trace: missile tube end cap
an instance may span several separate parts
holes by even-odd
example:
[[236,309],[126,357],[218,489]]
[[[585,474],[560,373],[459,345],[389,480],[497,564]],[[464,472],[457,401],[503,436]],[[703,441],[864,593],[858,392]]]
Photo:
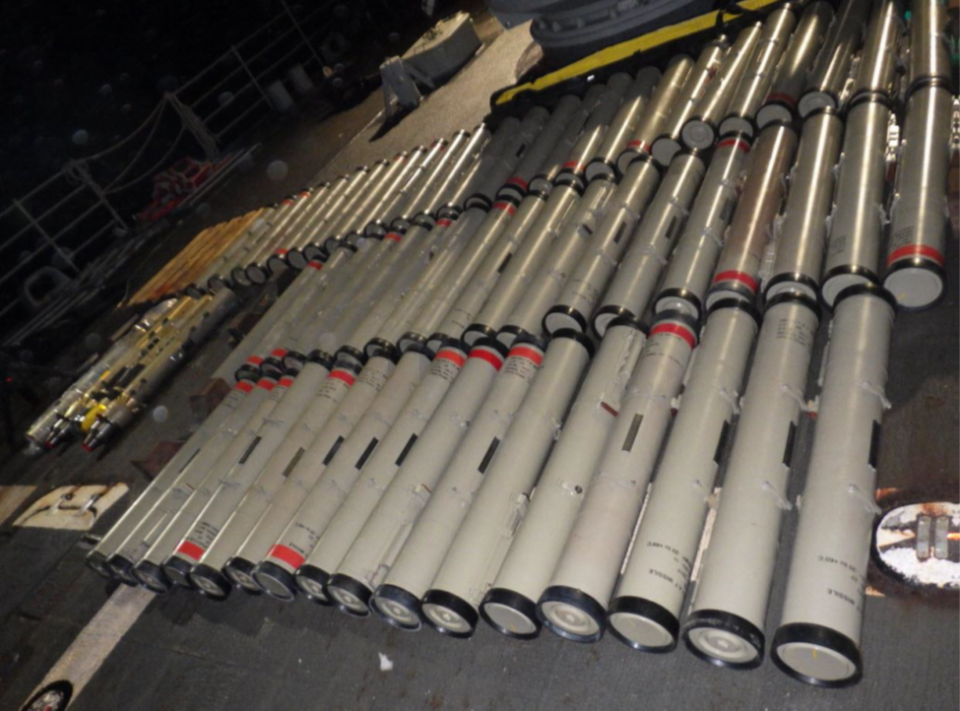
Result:
[[689,650],[697,657],[718,667],[743,670],[756,668],[761,665],[764,655],[765,638],[763,632],[750,622],[735,614],[720,610],[700,610],[689,615],[683,626],[682,635]]
[[308,600],[316,604],[327,607],[334,605],[328,595],[326,589],[330,576],[327,572],[313,565],[304,564],[295,572],[294,579],[299,590],[305,594]]
[[785,291],[798,291],[813,299],[817,298],[819,291],[819,285],[816,279],[800,272],[785,272],[777,275],[768,281],[763,291],[763,299],[767,300]]
[[146,560],[141,560],[134,568],[132,573],[144,587],[152,592],[159,594],[168,592],[172,589],[173,585],[161,567],[153,562]]
[[611,634],[617,639],[635,650],[652,653],[668,653],[676,648],[681,625],[675,615],[659,604],[648,599],[631,596],[623,596],[612,600],[607,616],[607,621]]
[[200,594],[209,599],[217,601],[226,600],[232,590],[232,585],[226,576],[221,571],[202,563],[195,566],[189,575],[194,586]]
[[837,296],[843,291],[852,286],[865,283],[880,283],[876,273],[871,269],[855,265],[841,265],[827,272],[823,277],[820,290],[822,303],[829,309],[833,309]]
[[119,554],[114,554],[106,559],[106,565],[112,573],[112,577],[126,585],[131,586],[140,586],[140,581],[134,574],[134,562],[128,558]]
[[497,335],[496,331],[490,327],[483,324],[476,323],[469,326],[464,332],[462,337],[464,342],[472,348],[476,343],[482,339],[487,338],[495,340]]
[[793,678],[805,683],[826,688],[841,688],[854,685],[861,680],[863,670],[862,657],[856,644],[848,637],[830,628],[811,623],[791,623],[778,628],[774,636],[771,652],[772,661],[780,670]]
[[919,311],[937,304],[945,295],[946,273],[941,266],[932,261],[918,258],[900,260],[891,265],[884,280],[884,287],[894,296],[899,308],[905,311]]
[[252,561],[235,556],[228,560],[223,569],[223,573],[230,579],[234,586],[248,594],[258,596],[264,592],[260,587],[253,576],[255,565]]
[[370,601],[373,593],[369,587],[358,580],[350,576],[339,574],[330,578],[326,585],[326,593],[338,610],[354,617],[367,617],[370,613]]
[[385,357],[395,363],[398,361],[401,353],[397,346],[382,338],[374,338],[364,346],[364,357],[369,358],[377,356]]
[[161,567],[164,573],[170,581],[180,587],[189,589],[193,589],[193,585],[189,577],[189,575],[193,567],[190,563],[185,560],[174,555],[167,558],[164,562]]
[[612,305],[608,305],[600,309],[594,317],[591,325],[592,331],[598,339],[602,339],[610,325],[615,321],[622,318],[628,318],[632,319],[636,317],[629,309]]
[[599,641],[604,634],[606,613],[602,605],[593,597],[577,589],[566,586],[551,586],[545,590],[537,605],[537,613],[543,625],[561,637],[574,642],[591,643]]
[[430,627],[447,636],[458,639],[465,639],[471,637],[475,632],[479,619],[478,611],[464,599],[445,590],[431,589],[424,595],[421,605],[424,619]]
[[86,556],[85,561],[86,566],[107,580],[116,580],[114,573],[107,564],[107,560],[105,556],[97,551],[93,551]]
[[263,561],[255,567],[253,576],[262,589],[273,598],[286,602],[294,601],[297,587],[292,574],[274,563],[267,561]]
[[515,591],[503,588],[492,588],[485,596],[480,606],[480,617],[499,633],[511,638],[521,640],[532,640],[539,636],[542,625],[537,615],[535,602]]
[[375,614],[387,623],[396,628],[406,631],[418,631],[422,625],[422,615],[420,601],[412,594],[400,587],[388,584],[379,586],[371,600],[370,608]]
[[573,330],[586,333],[589,327],[586,318],[576,309],[568,306],[558,305],[551,308],[545,315],[542,322],[542,327],[546,333],[553,335],[562,330]]

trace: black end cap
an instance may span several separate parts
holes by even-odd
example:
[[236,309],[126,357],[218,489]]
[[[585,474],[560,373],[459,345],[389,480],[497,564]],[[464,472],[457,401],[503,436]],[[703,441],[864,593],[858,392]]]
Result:
[[[566,586],[551,586],[544,591],[537,605],[537,616],[545,627],[561,637],[570,641],[585,643],[591,643],[599,641],[603,636],[606,625],[606,614],[602,605],[593,597],[579,590]],[[561,602],[577,608],[594,620],[598,627],[598,631],[590,635],[579,635],[570,632],[553,624],[542,612],[543,606],[545,602]]]
[[180,587],[190,589],[194,588],[189,576],[193,567],[194,566],[181,558],[174,556],[170,556],[162,564],[162,570],[170,581]]
[[676,648],[680,630],[680,624],[678,618],[662,606],[648,599],[630,596],[623,596],[613,600],[607,613],[607,620],[616,613],[626,613],[649,619],[664,628],[672,636],[673,640],[671,644],[655,647],[640,644],[624,636],[617,630],[615,625],[608,624],[611,634],[617,639],[633,649],[640,651],[652,653],[667,653],[672,651]]
[[228,578],[219,570],[205,564],[201,563],[194,567],[190,574],[191,581],[198,592],[205,597],[217,601],[222,601],[227,599],[232,591],[232,585]]
[[[776,667],[793,678],[808,684],[824,688],[845,688],[856,684],[862,679],[863,671],[862,657],[857,645],[848,637],[832,629],[820,625],[807,623],[793,623],[782,626],[776,630],[771,647],[771,658]],[[798,642],[812,644],[832,650],[849,660],[855,666],[855,673],[846,679],[830,681],[807,676],[798,672],[783,662],[777,651],[780,646]]]
[[835,310],[843,300],[854,296],[866,294],[880,298],[888,303],[896,314],[899,307],[895,297],[886,288],[874,283],[863,283],[850,286],[844,289],[836,296],[833,307]]
[[400,352],[396,345],[382,338],[374,338],[365,345],[364,352],[367,358],[378,356],[386,358],[395,363],[399,360]]
[[156,593],[162,593],[169,592],[172,586],[171,582],[161,567],[150,561],[142,560],[134,568],[133,573],[145,588]]
[[243,584],[231,574],[232,571],[245,576],[257,584],[253,576],[255,564],[247,559],[235,556],[228,560],[224,568],[224,572],[234,585],[238,589],[250,595],[258,596],[263,594],[263,590],[259,587],[253,588]]
[[363,352],[354,347],[345,345],[339,348],[336,353],[336,359],[347,358],[352,360],[362,365],[366,364],[368,358]]
[[780,284],[791,283],[806,287],[816,294],[819,290],[820,286],[816,279],[808,275],[798,272],[786,272],[777,275],[768,281],[764,288],[764,299],[772,287]]
[[334,357],[325,351],[319,349],[315,349],[309,353],[306,359],[309,362],[315,363],[327,369],[328,371],[332,369],[334,364]]
[[370,608],[377,616],[388,624],[398,629],[406,631],[418,631],[421,627],[423,618],[420,600],[406,590],[397,586],[386,584],[379,587],[376,591],[376,597],[387,599],[400,605],[408,610],[419,619],[418,623],[414,626],[404,625],[394,618],[382,612],[372,597]]
[[[719,667],[740,670],[745,670],[757,668],[762,664],[764,656],[765,638],[763,632],[754,625],[740,616],[721,610],[711,610],[707,609],[694,612],[688,616],[682,627],[682,635],[688,649],[697,657]],[[752,661],[741,663],[735,663],[715,657],[704,652],[691,642],[689,635],[691,631],[698,628],[707,628],[725,630],[741,638],[751,645],[757,652],[756,656]]]
[[305,564],[299,568],[294,576],[294,579],[300,591],[304,593],[308,600],[320,606],[329,607],[334,606],[332,601],[313,594],[305,587],[301,584],[301,580],[307,580],[323,588],[325,588],[331,576],[325,571],[313,565]]
[[113,572],[113,577],[122,583],[129,586],[139,586],[140,582],[134,574],[134,563],[127,558],[118,554],[115,554],[106,559],[106,565]]
[[554,336],[548,326],[549,317],[553,314],[561,314],[569,317],[575,321],[583,333],[587,332],[589,326],[585,317],[577,310],[571,307],[559,305],[551,308],[544,316],[541,323],[544,332]]
[[361,611],[346,606],[338,602],[331,595],[331,599],[338,610],[353,617],[367,617],[370,613],[369,607],[373,592],[370,588],[353,577],[341,574],[332,576],[327,584],[328,590],[333,587],[344,590],[352,595],[362,602],[368,609]]
[[728,308],[742,311],[748,314],[756,323],[758,327],[761,325],[762,319],[761,314],[752,303],[740,299],[732,298],[722,299],[712,304],[708,311],[707,318],[717,311]]
[[474,346],[479,340],[488,338],[495,340],[496,336],[496,331],[490,327],[483,324],[475,323],[467,327],[463,334],[463,340],[469,344],[472,339]]
[[[532,640],[538,638],[543,625],[537,615],[536,603],[525,596],[514,591],[502,588],[493,588],[488,591],[480,605],[480,616],[485,622],[501,634],[514,639],[523,640]],[[500,625],[490,618],[485,609],[487,603],[501,605],[515,610],[527,618],[535,628],[534,632],[526,633],[518,633]]]
[[598,339],[602,339],[606,332],[606,328],[602,334],[598,328],[598,324],[603,317],[612,317],[608,322],[607,328],[609,328],[613,321],[623,317],[629,317],[633,318],[634,314],[626,308],[613,305],[607,305],[598,310],[594,316],[591,323],[591,330]]
[[455,632],[438,624],[428,616],[424,614],[423,619],[431,627],[442,634],[457,639],[467,639],[473,636],[479,621],[479,616],[472,606],[460,597],[443,590],[434,589],[427,591],[422,600],[421,605],[430,604],[437,605],[449,609],[458,615],[469,625],[470,629],[464,632]]
[[254,568],[253,577],[265,592],[273,598],[286,602],[292,601],[296,595],[297,587],[293,575],[279,566],[269,561],[262,561]]
[[765,305],[764,314],[773,308],[781,304],[788,303],[797,303],[802,305],[811,310],[819,320],[822,316],[822,311],[819,302],[798,292],[783,292],[770,299]]
[[99,552],[93,551],[86,556],[85,563],[88,567],[99,575],[108,580],[116,580],[115,574],[107,564],[106,557]]

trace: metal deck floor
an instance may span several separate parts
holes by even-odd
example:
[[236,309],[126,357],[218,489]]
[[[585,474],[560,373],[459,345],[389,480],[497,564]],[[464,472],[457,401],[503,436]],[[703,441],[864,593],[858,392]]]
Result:
[[[638,654],[609,637],[594,645],[576,645],[545,632],[537,642],[513,642],[482,626],[471,641],[450,640],[431,631],[404,634],[373,619],[359,620],[300,600],[291,604],[236,594],[221,604],[181,591],[153,600],[69,708],[77,711],[127,709],[273,710],[303,708],[554,709],[558,708],[735,709],[956,709],[960,704],[956,672],[960,666],[960,620],[955,599],[938,605],[926,596],[886,589],[887,596],[867,598],[863,646],[866,673],[860,685],[846,690],[819,690],[789,679],[768,661],[751,673],[717,669],[696,659],[684,649],[662,656]],[[117,587],[83,567],[84,548],[77,532],[11,528],[8,521],[0,528],[0,710],[18,709]],[[949,295],[938,307],[925,313],[900,316],[895,332],[888,397],[894,404],[884,423],[878,486],[957,493],[960,332],[957,303],[958,250],[955,238],[948,248]],[[146,483],[129,463],[147,455],[159,439],[176,440],[194,424],[188,401],[230,349],[221,336],[203,348],[157,401],[170,409],[170,418],[161,425],[145,417],[98,461],[76,448],[31,462],[18,455],[0,465],[0,484],[36,484],[39,493],[66,483],[128,482],[133,491],[99,521],[93,533],[103,533]],[[477,122],[486,112],[489,92],[513,80],[513,67],[530,40],[524,27],[501,35],[472,65],[380,140],[369,142],[370,126],[320,173],[328,174]],[[800,491],[813,423],[803,422],[791,496]],[[348,131],[368,121],[378,94],[351,112],[329,120]],[[770,635],[778,619],[787,560],[781,559],[767,627]],[[781,549],[788,553],[797,517],[787,515]],[[319,151],[325,144],[325,122],[309,132]],[[378,653],[388,654],[394,669],[381,673]]]

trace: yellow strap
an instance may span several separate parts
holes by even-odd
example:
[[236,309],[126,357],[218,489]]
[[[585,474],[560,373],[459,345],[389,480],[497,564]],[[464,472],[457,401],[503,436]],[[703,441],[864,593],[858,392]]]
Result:
[[[503,92],[496,100],[496,105],[500,106],[509,102],[519,94],[526,91],[540,91],[580,75],[596,71],[601,68],[632,56],[640,52],[645,52],[687,36],[711,29],[717,24],[718,11],[712,11],[705,14],[608,47],[565,67],[530,82],[513,87]],[[744,10],[759,10],[780,0],[744,0],[739,5]],[[723,22],[729,22],[739,17],[741,13],[724,11]]]

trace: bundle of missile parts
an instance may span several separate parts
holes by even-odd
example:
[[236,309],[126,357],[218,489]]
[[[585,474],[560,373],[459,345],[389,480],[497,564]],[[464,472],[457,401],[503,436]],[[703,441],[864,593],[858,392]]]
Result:
[[[180,586],[220,600],[236,590],[288,600],[300,598],[413,631],[426,625],[453,637],[470,637],[482,619],[508,637],[534,639],[544,627],[570,640],[595,643],[606,631],[637,650],[668,652],[682,639],[691,652],[722,667],[753,668],[766,656],[793,678],[827,687],[855,683],[863,673],[859,646],[879,439],[894,313],[931,305],[944,290],[945,200],[954,101],[945,39],[946,5],[936,0],[914,2],[908,27],[899,1],[848,0],[783,6],[703,45],[699,53],[594,82],[582,93],[501,121],[492,135],[483,126],[338,180],[277,210],[271,236],[249,241],[205,275],[204,286],[263,280],[280,262],[302,272],[214,376],[235,386],[87,558],[101,574],[161,593]],[[799,418],[811,409],[807,382],[815,336],[829,312],[832,321],[814,440],[780,620],[767,642],[767,610],[783,514],[796,515],[786,492]],[[701,542],[710,509],[716,509],[708,541]]]

